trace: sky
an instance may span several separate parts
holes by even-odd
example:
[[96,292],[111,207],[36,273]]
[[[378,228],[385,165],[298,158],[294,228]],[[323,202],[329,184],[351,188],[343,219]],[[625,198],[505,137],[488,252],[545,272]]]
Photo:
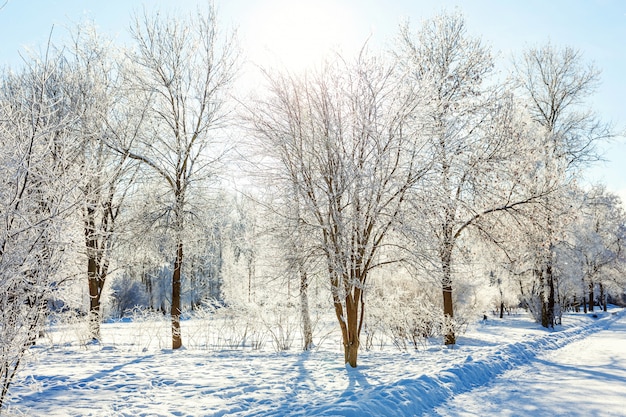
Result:
[[[626,96],[626,0],[313,0],[216,0],[219,19],[225,27],[237,29],[241,46],[248,60],[263,65],[279,62],[287,67],[301,68],[315,62],[329,49],[354,50],[366,41],[377,47],[390,47],[400,23],[408,20],[416,29],[422,20],[429,18],[444,10],[458,10],[465,16],[468,30],[491,46],[503,68],[508,67],[513,56],[518,56],[526,47],[542,45],[548,41],[557,46],[570,46],[580,50],[585,59],[601,70],[601,85],[588,103],[602,119],[613,124],[616,132],[626,132],[626,106],[622,103]],[[133,13],[155,10],[173,10],[192,11],[207,4],[205,0],[0,0],[0,51],[0,65],[19,66],[26,50],[40,51],[44,48],[52,30],[52,41],[61,39],[67,35],[67,29],[88,20],[93,21],[100,31],[123,42],[128,40],[127,32]],[[605,182],[609,190],[619,193],[626,202],[626,139],[618,137],[602,148],[606,161],[589,170],[581,182]]]

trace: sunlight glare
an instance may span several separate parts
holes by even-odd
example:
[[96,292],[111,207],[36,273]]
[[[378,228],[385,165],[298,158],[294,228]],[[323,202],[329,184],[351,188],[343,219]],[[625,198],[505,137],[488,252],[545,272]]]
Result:
[[274,0],[270,2],[263,2],[263,7],[255,11],[251,29],[249,34],[251,46],[250,57],[257,65],[277,65],[286,67],[291,70],[301,70],[319,63],[327,54],[348,46],[354,33],[351,15],[347,10],[331,0],[308,1],[298,0]]

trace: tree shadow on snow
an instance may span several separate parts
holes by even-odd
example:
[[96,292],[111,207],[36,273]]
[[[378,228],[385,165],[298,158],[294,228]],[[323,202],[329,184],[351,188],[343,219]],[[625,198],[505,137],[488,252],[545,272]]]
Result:
[[91,375],[74,381],[68,376],[63,377],[62,383],[58,383],[59,377],[54,376],[44,378],[35,376],[34,379],[42,383],[42,387],[32,394],[20,396],[20,401],[37,401],[37,397],[43,397],[47,400],[58,395],[67,396],[69,392],[76,391],[89,391],[93,389],[88,386],[93,382],[101,386],[102,380],[103,379],[116,374],[125,367],[137,364],[153,358],[152,355],[138,357],[128,362],[121,363],[110,368],[99,371]]

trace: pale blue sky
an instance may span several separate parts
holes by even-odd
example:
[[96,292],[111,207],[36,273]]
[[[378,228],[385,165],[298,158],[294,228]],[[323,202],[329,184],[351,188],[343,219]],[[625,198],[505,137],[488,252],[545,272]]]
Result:
[[[527,45],[536,45],[549,41],[557,45],[568,45],[580,49],[586,58],[602,70],[602,84],[591,102],[595,110],[622,130],[626,128],[626,37],[626,0],[354,0],[216,0],[221,20],[231,26],[237,26],[244,50],[253,60],[261,60],[270,53],[264,48],[274,48],[278,54],[298,56],[295,44],[305,44],[309,50],[326,47],[331,42],[345,42],[347,47],[362,43],[370,34],[375,45],[390,43],[399,23],[407,18],[416,25],[444,9],[458,9],[465,15],[470,32],[478,35],[499,54],[504,65]],[[192,9],[207,2],[200,0],[10,0],[0,12],[0,65],[19,66],[20,58],[18,52],[26,47],[42,49],[53,25],[55,25],[54,38],[65,36],[64,29],[87,18],[93,20],[103,33],[116,34],[123,40],[133,11],[140,10],[144,6],[148,9]],[[607,147],[606,157],[610,161],[590,171],[588,178],[602,181],[626,199],[626,144],[621,138]]]

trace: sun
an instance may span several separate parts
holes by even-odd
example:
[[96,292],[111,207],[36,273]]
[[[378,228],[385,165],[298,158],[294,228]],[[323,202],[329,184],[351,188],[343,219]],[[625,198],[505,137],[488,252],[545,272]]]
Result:
[[291,70],[302,70],[320,63],[323,58],[328,54],[346,47],[352,42],[354,35],[351,13],[335,1],[327,0],[308,1],[300,0],[273,0],[265,3],[251,14],[250,24],[247,30],[250,49],[249,54],[252,60],[261,66],[274,65],[285,67]]

